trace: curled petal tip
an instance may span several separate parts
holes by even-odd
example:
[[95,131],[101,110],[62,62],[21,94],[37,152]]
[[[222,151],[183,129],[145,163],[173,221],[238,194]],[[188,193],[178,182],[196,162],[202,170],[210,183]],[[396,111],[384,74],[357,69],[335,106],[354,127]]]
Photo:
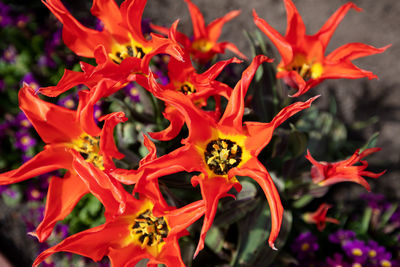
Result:
[[269,242],[269,246],[270,246],[272,250],[277,251],[278,250],[275,246],[273,242]]

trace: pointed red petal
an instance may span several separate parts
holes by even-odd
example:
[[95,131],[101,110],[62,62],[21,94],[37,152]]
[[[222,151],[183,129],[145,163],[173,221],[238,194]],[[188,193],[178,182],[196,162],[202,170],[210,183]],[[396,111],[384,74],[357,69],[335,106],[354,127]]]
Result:
[[59,169],[71,169],[72,157],[68,149],[64,146],[45,146],[45,149],[36,155],[17,169],[0,174],[0,185],[11,184],[23,181],[27,179]]
[[269,204],[271,216],[271,228],[270,235],[268,241],[269,245],[272,249],[276,249],[274,245],[274,242],[278,236],[282,222],[283,210],[279,194],[275,186],[271,177],[268,172],[260,162],[256,158],[252,158],[241,167],[232,169],[230,175],[235,175],[246,176],[250,177],[256,181],[260,186],[264,192],[266,197]]
[[206,28],[206,30],[208,34],[208,40],[212,42],[217,42],[220,36],[223,27],[225,23],[226,23],[240,14],[241,10],[233,10],[235,11],[231,11],[222,17],[216,19],[209,24]]
[[56,177],[52,177],[50,183],[47,195],[46,205],[43,220],[32,235],[36,236],[39,240],[39,242],[44,242],[48,238],[57,222],[62,220],[70,213],[81,198],[89,192],[87,186],[83,183],[79,177],[69,172],[62,178]]
[[227,196],[230,196],[226,193],[234,186],[234,183],[228,182],[226,177],[220,177],[204,178],[204,175],[200,174],[202,175],[192,177],[192,185],[200,184],[201,192],[204,201],[205,215],[203,224],[198,245],[194,254],[194,258],[204,247],[204,243],[207,232],[211,226],[213,222],[217,209],[218,203],[220,198]]
[[64,6],[60,0],[46,0],[48,1],[41,0],[60,21],[63,25],[63,40],[66,45],[79,56],[94,58],[93,52],[96,47],[100,44],[104,45],[109,52],[111,48],[112,37],[109,33],[105,31],[101,32],[85,27],[76,20]]
[[285,37],[287,42],[293,45],[302,45],[300,44],[304,41],[305,33],[305,28],[304,23],[302,19],[295,6],[291,0],[285,0],[285,6],[287,14],[287,27]]
[[185,0],[188,6],[191,17],[193,28],[194,39],[208,38],[207,37],[207,33],[203,16],[201,12],[197,6],[193,4],[190,0]]
[[242,128],[242,122],[244,110],[244,99],[250,84],[259,66],[264,62],[271,62],[272,60],[267,57],[262,55],[257,55],[253,60],[249,67],[243,71],[241,79],[236,85],[232,93],[224,113],[222,117],[219,122],[219,125],[222,125],[232,127],[240,131]]
[[327,56],[325,60],[329,62],[329,61],[333,61],[333,62],[337,61],[348,60],[353,60],[358,58],[376,54],[381,53],[383,53],[386,49],[390,47],[392,45],[388,45],[384,47],[380,48],[376,48],[372,46],[361,43],[348,43],[336,49]]
[[165,215],[171,229],[169,233],[171,235],[177,234],[183,231],[197,220],[204,215],[205,211],[205,203],[203,199],[198,201],[194,202],[185,206],[181,208],[177,209],[171,211]]
[[274,44],[278,50],[285,65],[289,64],[292,60],[294,55],[293,54],[293,50],[291,44],[278,32],[273,28],[265,21],[262,19],[258,17],[258,16],[254,9],[253,12],[254,21],[258,28],[267,35]]
[[28,118],[42,139],[46,143],[54,143],[69,142],[79,136],[82,132],[79,122],[77,120],[77,116],[76,112],[63,107],[52,104],[39,99],[35,92],[31,87],[25,85],[19,92],[19,103],[20,107]]
[[269,142],[272,137],[274,130],[280,125],[292,116],[301,111],[305,109],[310,107],[312,102],[320,96],[318,96],[311,98],[305,102],[297,102],[288,106],[284,108],[274,117],[272,121],[268,123],[252,122],[245,122],[250,138],[248,138],[246,144],[246,148],[258,155],[261,151]]
[[359,8],[353,3],[349,2],[339,8],[326,22],[318,32],[313,36],[317,36],[320,41],[322,42],[324,49],[328,46],[328,44],[334,32],[348,11],[352,8],[358,11],[359,11],[363,10]]
[[165,129],[159,132],[154,132],[148,133],[151,137],[157,140],[164,141],[170,140],[174,138],[178,135],[184,124],[184,118],[178,110],[172,107],[168,109],[168,112],[164,112],[163,114],[165,118],[166,119],[170,121],[170,125]]

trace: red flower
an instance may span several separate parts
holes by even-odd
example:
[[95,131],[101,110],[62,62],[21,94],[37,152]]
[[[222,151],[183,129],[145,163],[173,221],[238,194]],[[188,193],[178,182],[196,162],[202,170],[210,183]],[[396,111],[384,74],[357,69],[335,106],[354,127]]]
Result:
[[[365,187],[370,192],[370,187],[366,180],[361,176],[365,176],[373,178],[377,178],[384,174],[386,171],[379,173],[373,173],[365,170],[368,166],[367,161],[361,159],[371,154],[381,150],[380,148],[369,148],[360,153],[358,149],[349,159],[337,162],[331,163],[322,161],[318,163],[312,156],[308,150],[306,157],[312,164],[311,175],[313,182],[321,186],[329,186],[336,183],[349,181],[357,183]],[[361,163],[362,165],[352,166],[357,163]]]
[[[193,27],[193,38],[188,37],[182,33],[178,32],[176,34],[176,40],[183,45],[185,51],[188,51],[192,58],[194,60],[203,64],[208,62],[216,55],[225,53],[225,49],[228,49],[243,59],[247,58],[238,49],[235,45],[229,42],[217,42],[222,30],[224,24],[240,14],[239,10],[232,11],[220,18],[216,19],[206,26],[203,16],[198,7],[189,0],[185,0],[188,6],[192,21]],[[154,25],[150,25],[153,29],[164,34],[168,34],[168,29]]]
[[356,67],[351,61],[358,58],[384,52],[390,45],[381,48],[377,48],[361,43],[349,43],[338,48],[327,56],[324,55],[330,39],[336,28],[350,8],[361,11],[355,4],[349,2],[341,7],[330,17],[322,28],[314,35],[306,35],[304,23],[295,6],[291,0],[285,0],[285,5],[287,13],[287,26],[286,33],[284,37],[274,29],[265,21],[259,17],[254,10],[253,13],[255,23],[271,40],[277,48],[283,60],[279,63],[277,77],[282,78],[288,85],[298,90],[293,96],[299,96],[303,94],[326,79],[336,79],[343,78],[354,79],[366,77],[370,79],[377,78],[373,73]]
[[[47,199],[44,218],[34,234],[40,241],[44,241],[50,234],[56,222],[65,218],[82,196],[89,192],[89,187],[98,186],[113,192],[119,185],[109,179],[101,181],[88,177],[84,181],[78,177],[72,166],[73,159],[85,157],[86,161],[91,163],[100,170],[116,169],[112,158],[121,159],[124,155],[118,152],[113,139],[113,130],[116,124],[126,120],[122,112],[114,113],[101,118],[104,122],[103,129],[99,129],[93,121],[93,116],[82,119],[79,115],[85,104],[84,92],[80,92],[80,102],[78,112],[43,101],[36,96],[33,89],[25,84],[19,93],[20,107],[35,128],[39,135],[46,144],[44,150],[15,170],[10,171],[0,174],[0,185],[9,184],[20,182],[33,177],[59,169],[67,169],[68,171],[64,178],[53,177],[50,182]],[[84,129],[89,129],[96,134],[90,136]],[[124,206],[116,209],[122,211]]]
[[94,52],[98,46],[103,46],[107,53],[110,59],[119,64],[126,58],[133,57],[142,59],[143,66],[147,66],[152,56],[161,53],[165,53],[180,59],[181,50],[180,46],[176,43],[173,36],[176,25],[171,28],[169,39],[164,38],[151,34],[151,40],[145,40],[141,28],[142,14],[147,0],[125,0],[119,8],[114,0],[93,0],[93,4],[91,9],[91,13],[102,21],[104,27],[102,31],[91,29],[84,26],[76,20],[64,6],[60,0],[47,0],[44,3],[51,11],[63,24],[63,41],[70,49],[80,56],[92,58],[96,56]]
[[[115,207],[120,204],[117,199],[113,198],[110,192],[105,191],[101,193],[92,191],[105,206],[106,214],[106,220],[105,224],[74,234],[55,246],[48,249],[41,253],[34,262],[33,266],[37,266],[51,254],[62,251],[71,252],[85,256],[97,261],[101,260],[104,256],[108,256],[113,266],[133,266],[142,259],[149,259],[148,266],[155,266],[160,263],[169,266],[185,266],[181,258],[178,239],[187,233],[186,228],[198,219],[204,214],[204,201],[198,201],[178,209],[167,206],[166,202],[162,198],[157,184],[148,182],[147,187],[147,194],[140,194],[140,198],[136,199],[130,194],[122,189],[117,192],[126,200],[126,210],[121,214],[116,214]],[[103,180],[109,179],[106,174],[79,158],[75,158],[73,165],[80,177],[94,176]]]
[[314,212],[310,212],[303,214],[303,218],[307,223],[311,223],[316,224],[318,230],[321,231],[326,227],[326,222],[334,223],[339,225],[339,221],[337,219],[326,217],[327,212],[332,206],[325,203],[324,203],[319,206],[319,208]]
[[237,191],[241,191],[241,184],[236,180],[236,175],[252,177],[259,183],[265,194],[270,206],[272,223],[269,241],[270,246],[274,248],[274,242],[278,235],[282,220],[283,211],[278,192],[270,176],[264,166],[258,161],[257,156],[269,142],[272,136],[274,129],[290,117],[300,111],[309,107],[315,98],[311,99],[306,102],[297,102],[281,110],[270,123],[251,122],[242,122],[244,110],[244,97],[251,81],[259,65],[270,60],[264,56],[257,56],[250,65],[243,73],[242,78],[235,87],[230,98],[224,113],[219,120],[211,116],[205,111],[197,108],[189,98],[183,98],[179,92],[168,90],[160,90],[154,79],[150,77],[151,86],[156,96],[172,105],[182,113],[189,130],[189,137],[182,140],[183,146],[163,156],[144,164],[136,171],[131,171],[131,175],[120,175],[113,173],[117,179],[124,183],[130,183],[137,180],[137,176],[146,178],[140,179],[136,185],[135,190],[145,187],[147,181],[169,174],[181,171],[191,172],[196,171],[201,174],[192,178],[192,185],[200,184],[201,191],[205,204],[206,212],[200,240],[195,255],[203,248],[205,235],[211,225],[216,212],[219,199],[228,196],[227,192],[234,186]]
[[[188,97],[198,108],[205,106],[209,97],[213,96],[216,101],[216,110],[208,112],[216,118],[220,116],[220,95],[227,99],[231,95],[232,89],[227,85],[221,82],[215,80],[227,64],[242,62],[235,58],[228,60],[219,62],[215,64],[206,71],[200,74],[197,73],[191,62],[190,58],[185,58],[184,62],[171,59],[168,65],[168,77],[170,81],[167,85],[161,87],[164,90],[178,91],[182,93],[182,97]],[[177,136],[183,125],[185,119],[179,111],[171,105],[167,105],[163,113],[164,117],[170,121],[169,127],[162,131],[157,133],[150,133],[151,137],[158,140],[169,140]]]

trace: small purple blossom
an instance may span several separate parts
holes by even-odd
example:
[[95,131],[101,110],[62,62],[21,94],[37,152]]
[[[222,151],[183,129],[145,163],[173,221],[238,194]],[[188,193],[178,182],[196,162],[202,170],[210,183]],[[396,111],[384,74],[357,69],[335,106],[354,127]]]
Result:
[[17,51],[14,46],[10,45],[5,50],[1,58],[6,62],[9,63],[14,63],[17,55]]
[[26,193],[26,197],[28,200],[29,201],[40,201],[44,199],[45,193],[35,186],[31,185],[32,186],[29,186],[25,192]]
[[328,257],[326,260],[327,265],[330,267],[349,267],[349,265],[348,263],[344,261],[343,257],[344,256],[338,253],[335,253],[332,258]]
[[354,239],[356,236],[355,232],[354,232],[350,230],[343,230],[341,229],[336,232],[331,234],[330,234],[328,238],[330,242],[337,244],[343,244]]
[[69,231],[69,229],[68,225],[62,224],[57,224],[55,227],[55,235],[61,240],[65,239],[68,235]]
[[360,197],[366,201],[367,201],[369,207],[370,207],[375,210],[386,210],[390,205],[391,204],[387,201],[385,196],[381,194],[367,193]]
[[5,4],[4,5],[1,1],[0,4],[0,27],[4,27],[8,26],[12,24],[12,18],[10,14],[10,7]]
[[47,54],[43,55],[41,55],[38,60],[38,66],[42,67],[55,68],[56,66],[56,65],[55,61],[51,58],[50,54],[45,53]]
[[292,251],[296,254],[298,259],[302,259],[311,258],[314,256],[314,252],[318,250],[319,246],[317,242],[317,237],[315,236],[310,232],[306,232],[299,235],[294,241],[291,247]]
[[98,19],[96,19],[95,24],[95,30],[99,31],[103,31],[104,25],[102,21]]
[[139,93],[137,89],[133,83],[129,83],[128,85],[123,88],[123,89],[126,94],[132,101],[136,103],[140,102],[140,97]]
[[25,152],[30,148],[36,145],[37,141],[33,138],[32,138],[28,132],[16,132],[16,140],[15,147]]
[[162,71],[158,70],[154,71],[154,72],[157,76],[161,85],[167,85],[169,83],[169,79],[168,76],[163,74]]
[[18,113],[16,117],[15,116],[14,124],[17,128],[28,129],[32,127],[32,125],[28,118],[26,116],[23,112],[19,112],[21,113]]
[[77,106],[78,100],[77,102],[76,96],[72,95],[68,95],[68,96],[62,98],[58,100],[58,105],[63,106],[69,109],[75,109]]
[[13,189],[11,188],[7,185],[0,185],[0,194],[4,194],[10,197],[11,198],[15,199],[17,196],[17,192]]
[[18,15],[18,16],[15,21],[15,25],[20,28],[24,28],[29,20],[28,16],[25,15],[25,14],[22,14]]
[[345,252],[350,259],[355,263],[360,263],[360,264],[364,263],[367,259],[368,255],[368,248],[364,242],[360,240],[354,240],[352,241],[348,241],[344,243],[342,247]]
[[22,78],[22,82],[27,84],[32,88],[35,90],[37,90],[39,87],[39,85],[37,81],[34,77],[34,75],[30,72],[29,72]]
[[0,81],[0,92],[3,92],[5,89],[5,84],[3,80],[1,78]]

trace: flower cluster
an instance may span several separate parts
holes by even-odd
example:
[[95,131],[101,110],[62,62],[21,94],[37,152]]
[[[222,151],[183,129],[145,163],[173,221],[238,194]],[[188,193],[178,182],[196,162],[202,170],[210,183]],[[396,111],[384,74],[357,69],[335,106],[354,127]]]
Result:
[[[239,15],[240,11],[232,11],[206,26],[200,10],[191,0],[186,0],[193,24],[193,38],[177,30],[178,20],[169,28],[153,25],[148,26],[162,35],[151,33],[141,18],[147,0],[126,0],[119,6],[112,0],[93,0],[91,12],[98,20],[96,28],[87,27],[72,15],[60,0],[44,0],[44,4],[63,25],[62,41],[78,56],[90,59],[96,63],[80,62],[80,71],[67,69],[56,85],[41,87],[30,73],[26,74],[18,94],[19,107],[22,111],[16,120],[21,130],[15,136],[15,146],[24,152],[38,143],[27,131],[33,127],[42,140],[43,148],[17,168],[0,174],[0,186],[17,183],[50,173],[42,187],[47,191],[46,202],[40,224],[29,232],[41,242],[46,241],[54,231],[62,236],[62,241],[40,253],[32,265],[37,266],[56,252],[72,252],[100,262],[106,255],[113,266],[132,266],[146,258],[148,265],[184,266],[179,239],[191,233],[187,229],[194,226],[199,219],[203,218],[194,256],[204,249],[206,238],[218,216],[218,208],[226,197],[242,199],[240,194],[246,183],[256,183],[262,190],[269,209],[270,227],[267,240],[270,250],[277,250],[276,244],[285,218],[284,209],[275,177],[267,169],[268,164],[261,157],[265,147],[271,142],[278,127],[310,107],[319,95],[304,101],[294,99],[326,79],[376,77],[370,72],[357,68],[350,60],[382,52],[388,47],[378,48],[358,43],[346,44],[325,57],[325,50],[334,31],[349,9],[361,10],[352,3],[345,4],[331,16],[318,33],[312,36],[306,35],[302,20],[291,0],[284,0],[288,16],[288,27],[284,38],[254,12],[254,22],[275,44],[282,58],[276,69],[276,76],[298,91],[280,105],[269,122],[253,120],[248,111],[250,102],[247,96],[258,70],[272,65],[273,60],[264,55],[255,55],[232,87],[216,78],[228,68],[243,61],[237,58],[219,61],[218,56],[228,50],[242,59],[247,59],[233,43],[218,41],[223,25]],[[362,176],[377,178],[383,174],[366,171],[368,164],[363,158],[381,149],[368,148],[356,151],[349,159],[333,163],[315,161],[309,151],[306,157],[312,164],[309,182],[318,187],[327,187],[338,182],[353,181],[371,189]],[[68,217],[81,200],[89,196],[100,202],[104,213],[104,223],[66,236],[69,227],[63,228],[58,223]],[[347,241],[337,237],[344,250],[359,263],[378,262],[384,266],[390,266],[390,258],[383,248],[371,241],[367,244],[357,240]],[[132,128],[127,127],[133,118],[144,122],[165,119],[170,122],[168,127],[143,128],[142,146],[148,153],[143,153],[135,166],[133,153],[122,146]],[[189,175],[192,187],[199,186],[200,196],[185,201],[177,200],[163,179],[167,176],[177,176],[183,172]],[[324,203],[314,212],[303,213],[304,222],[316,224],[321,232],[327,223],[340,224],[339,220],[326,216],[330,205]],[[306,251],[313,255],[320,249],[315,239],[308,233],[299,237],[292,247],[294,251]],[[118,104],[131,106],[141,102],[143,94],[153,101],[154,110],[148,113],[131,108],[128,113]],[[5,61],[13,63],[15,51],[11,46],[3,55]],[[177,141],[173,148],[163,149],[155,146],[154,139],[161,143]],[[29,188],[29,198],[43,199],[44,195],[35,188]],[[54,51],[58,35],[45,45],[49,51]],[[43,65],[54,66],[52,58],[44,57],[39,60]],[[8,23],[8,9],[2,9],[3,23]],[[160,110],[156,102],[164,102],[164,111]],[[59,97],[57,101],[49,101],[49,97]],[[249,177],[242,183],[238,180],[242,177]],[[103,104],[110,112],[101,111]],[[10,194],[6,187],[2,192]]]

